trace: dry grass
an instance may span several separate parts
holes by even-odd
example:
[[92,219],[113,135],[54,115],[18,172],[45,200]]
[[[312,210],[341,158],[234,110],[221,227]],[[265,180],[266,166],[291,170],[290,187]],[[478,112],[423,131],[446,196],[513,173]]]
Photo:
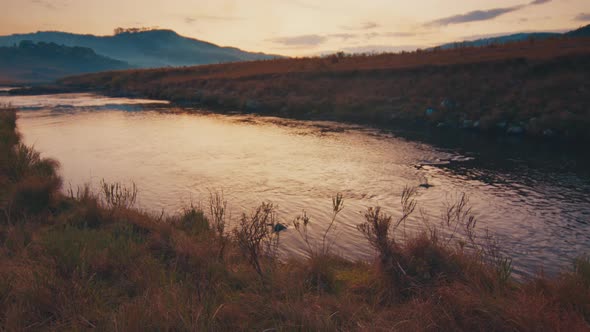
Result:
[[[280,59],[198,66],[179,69],[157,69],[120,71],[131,76],[147,75],[151,78],[166,78],[166,83],[178,83],[184,80],[201,79],[238,79],[262,75],[282,74],[310,72],[315,73],[321,70],[332,72],[345,72],[359,70],[408,69],[426,66],[440,66],[486,62],[492,62],[518,58],[533,60],[545,60],[563,56],[588,54],[590,47],[588,40],[568,38],[554,38],[556,39],[530,41],[485,47],[473,47],[444,50],[434,50],[411,52],[356,55],[335,55],[324,57],[311,57],[288,59]],[[79,77],[106,77],[109,73],[101,73],[81,76]],[[65,78],[64,83],[71,80]]]
[[[319,252],[306,260],[280,262],[275,259],[273,232],[277,219],[271,205],[265,204],[242,218],[242,224],[233,236],[225,230],[225,202],[221,194],[212,194],[208,214],[192,206],[177,216],[155,216],[133,209],[129,199],[118,200],[126,204],[111,204],[104,196],[113,193],[94,193],[85,187],[70,191],[69,195],[60,194],[57,187],[43,188],[54,198],[41,203],[27,199],[14,203],[22,213],[0,218],[0,330],[79,330],[92,329],[117,331],[140,330],[351,330],[438,331],[442,330],[489,331],[581,331],[590,329],[590,264],[587,258],[577,260],[572,269],[554,278],[537,277],[521,283],[505,276],[484,250],[477,250],[484,242],[468,241],[479,237],[451,230],[470,227],[469,210],[463,199],[449,204],[448,219],[435,230],[401,238],[388,227],[372,227],[393,220],[375,208],[367,213],[367,226],[361,227],[378,249],[381,258],[371,262],[350,262],[326,252]],[[1,177],[4,185],[0,187],[1,197],[12,197],[37,166],[13,162],[19,142],[15,129],[14,110],[0,112]],[[409,190],[402,200],[402,210],[408,215],[415,206]],[[334,203],[336,215],[342,204],[342,196]],[[56,168],[44,174],[45,178],[53,178]],[[124,193],[134,193],[121,187],[115,192]]]
[[[62,79],[59,84],[72,89],[97,90],[116,95],[139,96],[185,103],[193,103],[220,110],[240,111],[299,118],[328,119],[384,125],[427,125],[506,133],[510,127],[521,127],[529,136],[548,137],[561,137],[567,139],[589,138],[590,116],[589,82],[586,74],[590,69],[590,38],[560,38],[548,40],[515,43],[499,46],[421,51],[411,53],[320,57],[312,58],[287,59],[167,69],[136,70],[93,74]],[[428,109],[434,110],[433,114],[425,115]]]

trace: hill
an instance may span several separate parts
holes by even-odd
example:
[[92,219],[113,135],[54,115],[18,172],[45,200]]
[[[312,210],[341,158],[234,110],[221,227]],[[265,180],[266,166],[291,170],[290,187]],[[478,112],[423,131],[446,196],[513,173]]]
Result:
[[0,66],[1,80],[5,81],[20,82],[44,82],[51,81],[64,76],[85,73],[114,70],[128,69],[132,67],[127,63],[96,54],[92,49],[81,47],[71,47],[43,42],[35,43],[31,41],[22,41],[17,45],[10,47],[0,47]]
[[129,95],[197,104],[213,109],[249,112],[307,119],[325,119],[384,125],[427,125],[511,134],[552,137],[558,136],[569,139],[590,138],[590,96],[587,92],[590,82],[587,73],[590,69],[590,38],[560,38],[484,47],[443,50],[438,49],[399,54],[353,55],[338,54],[327,57],[293,59],[212,65],[187,68],[136,70],[95,74],[66,78],[59,82],[63,87],[76,91],[93,90],[115,95]]
[[30,40],[36,42],[51,42],[68,46],[77,46],[90,48],[103,55],[126,62],[136,67],[143,68],[150,68],[174,66],[185,66],[226,62],[258,60],[275,58],[276,56],[259,53],[249,53],[236,48],[228,47],[221,47],[211,43],[181,36],[170,30],[143,30],[137,31],[123,30],[112,36],[85,35],[60,32],[39,32],[28,34],[18,34],[0,37],[0,46],[9,46],[18,43],[23,40]]
[[567,36],[574,37],[590,37],[590,25],[588,25],[566,33]]
[[540,40],[562,36],[562,34],[558,33],[543,33],[521,33],[506,35],[499,36],[495,37],[484,38],[468,41],[456,42],[444,44],[438,47],[442,49],[446,49],[462,47],[480,47],[492,45],[497,44],[502,44],[532,39]]
[[576,30],[563,33],[545,32],[519,33],[472,40],[465,40],[465,41],[449,43],[441,45],[437,48],[446,49],[464,47],[480,47],[492,45],[499,45],[507,43],[534,39],[535,40],[542,40],[546,39],[566,36],[567,37],[579,37],[590,36],[590,25],[583,27]]

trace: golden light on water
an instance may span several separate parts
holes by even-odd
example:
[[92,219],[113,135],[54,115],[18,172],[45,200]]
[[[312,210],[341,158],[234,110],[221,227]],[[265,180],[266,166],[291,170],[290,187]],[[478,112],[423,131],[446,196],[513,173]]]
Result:
[[[173,213],[192,204],[205,203],[211,191],[223,191],[235,221],[243,211],[248,211],[265,200],[278,204],[280,220],[287,224],[304,210],[313,218],[315,227],[330,219],[331,197],[339,192],[345,196],[345,207],[339,216],[339,239],[336,250],[353,258],[368,258],[372,253],[355,227],[362,219],[360,212],[371,206],[381,206],[395,216],[399,215],[399,196],[404,186],[427,183],[433,187],[418,189],[419,208],[432,217],[439,216],[449,195],[464,192],[468,195],[481,227],[490,227],[507,242],[520,266],[531,267],[550,261],[558,264],[564,256],[572,256],[581,248],[567,244],[578,236],[580,218],[589,211],[584,206],[586,187],[570,189],[567,177],[562,184],[559,176],[546,176],[524,170],[516,176],[495,169],[479,168],[477,163],[467,165],[467,173],[461,166],[471,158],[362,127],[325,122],[301,121],[240,115],[165,113],[148,110],[152,108],[167,111],[167,106],[150,106],[146,109],[137,104],[145,101],[121,98],[114,99],[88,94],[1,97],[0,102],[10,102],[18,106],[41,109],[20,112],[18,124],[25,143],[60,161],[66,188],[92,183],[97,186],[103,178],[108,182],[136,183],[139,189],[139,205],[154,213],[166,212]],[[301,255],[305,246],[292,231],[282,238],[286,254]],[[411,222],[408,229],[421,226],[422,222]],[[552,237],[558,231],[563,241],[557,241]],[[526,253],[534,248],[538,254],[531,256]],[[563,210],[575,212],[564,216]]]

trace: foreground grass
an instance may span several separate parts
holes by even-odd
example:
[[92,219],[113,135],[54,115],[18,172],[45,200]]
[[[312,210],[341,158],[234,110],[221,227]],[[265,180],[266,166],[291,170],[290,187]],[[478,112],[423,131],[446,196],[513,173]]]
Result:
[[[191,207],[175,217],[153,216],[133,208],[137,190],[104,183],[100,195],[82,187],[62,195],[55,161],[40,158],[36,152],[20,144],[13,110],[2,110],[0,118],[0,330],[191,330],[385,330],[416,331],[457,330],[581,331],[590,329],[590,262],[586,259],[577,260],[573,269],[553,278],[538,277],[519,283],[511,278],[509,260],[499,255],[492,244],[480,244],[464,197],[448,208],[442,225],[464,228],[465,233],[446,233],[441,229],[431,229],[403,240],[393,230],[403,224],[416,207],[411,188],[403,192],[401,204],[403,218],[394,220],[376,208],[368,209],[358,227],[378,253],[374,262],[351,262],[330,254],[330,227],[319,244],[310,239],[307,227],[311,221],[306,215],[299,216],[287,231],[297,231],[308,245],[309,259],[282,262],[277,259],[280,226],[272,204],[266,202],[250,213],[242,215],[235,231],[228,231],[223,196],[213,194],[206,212]],[[338,194],[333,200],[334,212],[329,225],[334,226],[344,198]]]
[[361,55],[350,56],[342,54],[325,57],[275,60],[190,67],[124,71],[100,73],[61,79],[59,89],[78,91],[93,90],[115,95],[136,96],[201,105],[211,109],[248,112],[306,119],[325,119],[382,125],[441,127],[513,135],[525,135],[547,139],[590,140],[590,93],[588,93],[590,64],[590,38],[562,38],[550,40],[522,42],[478,48],[464,48],[448,50],[433,50],[399,54]]

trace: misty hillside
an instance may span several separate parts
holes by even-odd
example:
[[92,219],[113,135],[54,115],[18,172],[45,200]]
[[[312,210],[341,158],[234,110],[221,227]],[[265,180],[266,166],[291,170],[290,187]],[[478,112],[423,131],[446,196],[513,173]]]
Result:
[[5,36],[0,36],[0,46],[9,46],[24,40],[31,40],[37,42],[51,42],[68,46],[79,46],[93,49],[97,53],[126,62],[136,67],[143,68],[151,68],[173,66],[185,66],[226,62],[257,60],[275,58],[276,56],[259,53],[250,53],[235,48],[218,46],[214,44],[178,35],[176,32],[170,30],[124,31],[111,36],[104,36],[86,35],[58,32],[39,32],[35,33]]
[[494,37],[484,38],[466,41],[449,43],[438,46],[442,49],[450,49],[460,47],[479,47],[497,44],[502,44],[521,41],[531,39],[540,40],[562,36],[573,37],[579,37],[590,36],[590,25],[578,29],[564,33],[546,32],[523,33],[519,33]]
[[17,45],[9,47],[0,47],[0,75],[3,80],[26,82],[42,82],[51,81],[64,76],[82,73],[87,73],[111,70],[128,69],[132,67],[129,64],[100,55],[96,54],[92,49],[81,47],[71,47],[43,42],[35,43],[31,41],[22,41]]

